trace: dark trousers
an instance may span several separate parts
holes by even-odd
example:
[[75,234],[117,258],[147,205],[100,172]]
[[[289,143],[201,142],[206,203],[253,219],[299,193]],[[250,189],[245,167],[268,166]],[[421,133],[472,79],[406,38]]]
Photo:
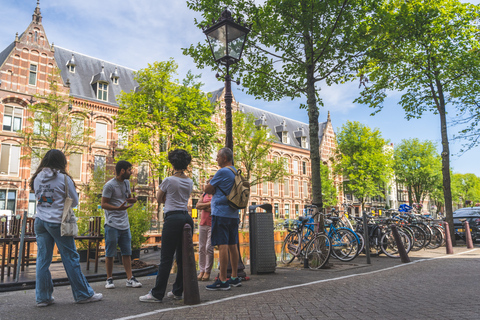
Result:
[[193,233],[193,221],[191,217],[188,213],[178,213],[168,212],[166,216],[163,227],[161,240],[162,244],[161,249],[161,259],[156,281],[155,287],[151,290],[151,294],[156,298],[162,300],[165,295],[166,288],[168,283],[168,279],[172,268],[174,255],[176,252],[177,272],[176,279],[172,291],[174,295],[179,296],[183,295],[183,276],[182,253],[182,238],[184,225],[188,223],[192,228]]

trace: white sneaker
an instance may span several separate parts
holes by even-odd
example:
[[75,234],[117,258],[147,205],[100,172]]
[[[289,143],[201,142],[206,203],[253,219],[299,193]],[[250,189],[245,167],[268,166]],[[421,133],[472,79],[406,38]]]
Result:
[[115,288],[115,286],[113,282],[113,278],[108,278],[106,281],[105,288],[107,289],[111,289]]
[[83,304],[92,302],[96,302],[101,300],[103,299],[103,295],[100,293],[94,293],[94,295],[87,299],[76,302],[79,304]]
[[167,293],[167,297],[169,298],[173,298],[175,300],[179,300],[183,299],[183,294],[182,296],[178,296],[174,295],[172,291],[171,291]]
[[55,299],[54,298],[53,296],[51,299],[52,300],[49,300],[45,302],[43,302],[37,303],[37,307],[46,307],[53,304]]
[[143,296],[140,296],[139,299],[142,302],[153,302],[160,303],[163,301],[156,298],[149,292],[149,293]]
[[138,288],[142,287],[142,284],[137,280],[135,279],[137,278],[133,277],[133,275],[131,279],[126,281],[126,287],[129,287]]

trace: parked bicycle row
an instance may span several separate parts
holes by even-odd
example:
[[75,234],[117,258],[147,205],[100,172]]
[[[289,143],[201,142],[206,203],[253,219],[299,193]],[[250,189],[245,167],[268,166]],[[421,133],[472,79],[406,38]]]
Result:
[[[363,218],[357,217],[350,219],[347,214],[333,210],[327,214],[320,213],[315,206],[309,206],[307,217],[299,217],[293,227],[288,229],[289,233],[283,242],[281,254],[281,261],[287,264],[297,258],[301,261],[307,260],[309,267],[317,269],[326,264],[331,256],[342,261],[350,261],[354,259],[361,253],[365,253],[365,232],[363,224]],[[395,225],[403,245],[408,254],[411,250],[417,251],[423,248],[437,248],[443,244],[445,239],[445,233],[441,222],[404,212],[397,212],[387,218],[375,217],[364,213],[367,218],[367,227],[370,254],[375,255],[382,253],[393,258],[399,258],[399,252],[391,226]]]

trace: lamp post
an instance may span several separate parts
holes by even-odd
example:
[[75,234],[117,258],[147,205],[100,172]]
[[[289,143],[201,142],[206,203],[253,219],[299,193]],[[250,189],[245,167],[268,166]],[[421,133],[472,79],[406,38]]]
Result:
[[225,146],[229,148],[233,151],[232,120],[231,104],[233,99],[231,88],[230,65],[237,63],[240,60],[247,37],[250,30],[245,24],[242,26],[239,18],[237,22],[232,18],[231,12],[225,9],[222,13],[218,21],[214,21],[212,26],[208,25],[202,28],[208,40],[215,62],[226,66],[225,85],[225,97],[226,121],[225,125],[226,129],[226,137]]

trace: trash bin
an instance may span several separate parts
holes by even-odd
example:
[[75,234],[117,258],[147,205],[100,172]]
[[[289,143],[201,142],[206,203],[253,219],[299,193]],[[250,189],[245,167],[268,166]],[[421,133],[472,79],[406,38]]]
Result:
[[[274,243],[274,226],[272,210],[272,204],[262,204],[258,205],[249,206],[249,220],[250,242],[250,268],[251,274],[266,273],[271,273],[275,272],[276,266],[276,259]],[[256,212],[257,207],[265,210],[265,212]]]

